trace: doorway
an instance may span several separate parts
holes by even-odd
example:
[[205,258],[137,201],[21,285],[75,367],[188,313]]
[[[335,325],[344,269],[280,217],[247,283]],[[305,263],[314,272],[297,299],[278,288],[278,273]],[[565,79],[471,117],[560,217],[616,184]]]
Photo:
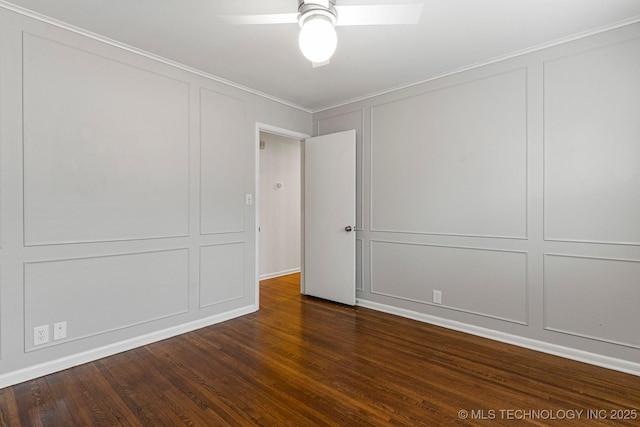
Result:
[[[257,122],[256,126],[255,155],[255,201],[256,207],[255,211],[256,251],[255,257],[256,275],[255,279],[256,305],[259,305],[259,284],[261,280],[291,273],[295,270],[300,272],[300,291],[304,294],[304,239],[303,230],[304,226],[303,205],[303,159],[304,153],[303,142],[309,135]],[[281,250],[279,244],[287,247],[286,254],[277,254]],[[287,219],[278,219],[277,214],[284,211]],[[278,161],[284,162],[285,167],[278,167]],[[268,200],[263,209],[263,197]],[[263,167],[268,169],[263,177]],[[297,199],[292,193],[297,190]],[[297,151],[297,162],[293,158]],[[268,165],[263,165],[263,160],[267,161]],[[286,232],[278,234],[284,228]],[[275,254],[267,254],[268,250]]]
[[[255,212],[256,250],[255,264],[256,278],[256,305],[259,305],[259,282],[261,278],[274,277],[291,273],[295,269],[300,269],[300,293],[355,306],[355,265],[356,261],[355,238],[356,198],[356,130],[349,130],[311,138],[295,133],[258,124],[256,128],[256,208]],[[261,174],[261,159],[266,159],[276,154],[261,155],[261,151],[266,151],[268,142],[274,145],[283,143],[277,151],[289,151],[288,157],[299,159],[293,166],[282,167],[282,162],[275,160],[275,166],[263,163],[262,167],[269,169],[265,174]],[[287,184],[280,178],[288,177],[289,184],[299,197],[280,206],[263,205],[261,193],[276,198],[282,197]],[[279,252],[284,245],[288,246],[288,264],[273,266],[268,256],[261,258],[261,253],[269,251]],[[278,223],[284,227],[280,232],[276,229],[267,234],[265,227],[277,228]],[[271,266],[272,272],[260,271],[261,262],[263,266]],[[281,241],[287,235],[295,237],[286,242]],[[286,205],[293,208],[294,212],[283,210]],[[286,217],[294,219],[287,223]],[[262,238],[271,240],[263,243]],[[261,214],[262,209],[269,212]]]
[[260,135],[260,182],[259,231],[260,235],[259,262],[259,281],[300,272],[301,257],[301,140],[262,131]]

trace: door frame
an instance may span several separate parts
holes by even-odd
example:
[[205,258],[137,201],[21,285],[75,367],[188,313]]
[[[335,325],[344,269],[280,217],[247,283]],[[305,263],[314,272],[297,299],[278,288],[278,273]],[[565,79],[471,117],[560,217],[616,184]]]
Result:
[[254,151],[254,214],[255,256],[254,262],[255,282],[255,304],[259,309],[259,294],[260,238],[260,234],[258,230],[260,225],[260,133],[264,132],[294,139],[299,141],[301,154],[300,163],[301,202],[300,209],[301,230],[300,231],[300,292],[304,295],[304,191],[304,140],[311,137],[310,135],[286,129],[263,123],[256,122],[255,130]]

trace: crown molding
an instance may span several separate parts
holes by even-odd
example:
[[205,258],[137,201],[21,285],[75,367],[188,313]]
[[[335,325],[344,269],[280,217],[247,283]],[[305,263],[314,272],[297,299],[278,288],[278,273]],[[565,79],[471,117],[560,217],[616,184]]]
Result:
[[284,105],[311,114],[312,110],[269,94],[240,84],[169,59],[126,44],[55,19],[19,6],[0,0],[0,8],[2,8],[22,15],[92,39],[112,46],[147,58],[188,72],[193,74],[243,91]]
[[335,104],[330,105],[315,109],[312,109],[312,113],[317,113],[351,104],[416,86],[450,76],[499,62],[518,57],[531,53],[563,44],[630,25],[640,22],[640,15],[627,19],[602,27],[575,34],[552,41],[502,55],[486,60],[451,70],[429,78],[397,86]]

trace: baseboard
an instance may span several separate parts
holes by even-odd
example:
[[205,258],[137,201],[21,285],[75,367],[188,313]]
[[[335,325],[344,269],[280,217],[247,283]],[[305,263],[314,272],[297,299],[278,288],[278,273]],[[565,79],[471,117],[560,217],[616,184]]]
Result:
[[263,280],[270,279],[274,278],[291,274],[298,273],[302,270],[298,267],[299,268],[290,269],[277,272],[264,274],[259,276],[259,280]]
[[498,341],[565,358],[634,375],[640,376],[640,363],[636,363],[558,345],[510,334],[446,319],[371,301],[362,299],[358,299],[355,303],[359,306],[415,320],[458,331]]
[[238,317],[257,311],[258,305],[251,305],[234,310],[161,330],[94,349],[15,371],[0,375],[0,388],[3,388],[53,373],[119,353],[159,341]]

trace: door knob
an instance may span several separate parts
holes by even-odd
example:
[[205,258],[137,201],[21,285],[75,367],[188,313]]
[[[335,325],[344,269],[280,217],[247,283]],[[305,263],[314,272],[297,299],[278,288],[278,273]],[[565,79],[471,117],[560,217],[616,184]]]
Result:
[[346,232],[351,232],[353,230],[352,226],[346,226],[345,229]]

